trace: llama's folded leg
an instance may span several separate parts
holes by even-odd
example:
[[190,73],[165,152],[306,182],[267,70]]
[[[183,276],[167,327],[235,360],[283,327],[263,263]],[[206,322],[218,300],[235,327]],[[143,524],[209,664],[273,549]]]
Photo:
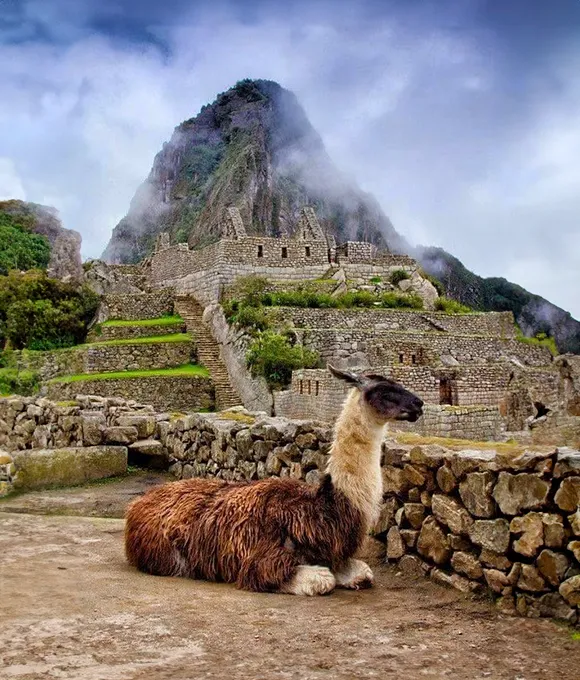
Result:
[[292,578],[299,564],[296,556],[291,550],[279,545],[273,545],[265,541],[257,546],[241,565],[236,582],[237,587],[241,589],[260,592],[276,592],[280,590],[281,586]]
[[296,569],[294,575],[285,583],[280,587],[280,592],[289,594],[310,596],[327,594],[334,590],[336,583],[335,577],[329,569],[323,566],[311,565],[299,565]]
[[371,568],[364,562],[357,559],[349,559],[341,569],[334,572],[337,587],[352,589],[360,589],[372,587],[374,577]]

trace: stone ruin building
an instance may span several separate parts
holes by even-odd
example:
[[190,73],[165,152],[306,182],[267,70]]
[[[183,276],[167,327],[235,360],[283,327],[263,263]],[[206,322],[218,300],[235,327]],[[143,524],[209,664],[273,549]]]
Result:
[[[433,311],[437,292],[411,257],[380,250],[368,242],[339,243],[325,235],[312,208],[303,208],[293,237],[248,236],[238,209],[230,206],[223,215],[221,240],[193,251],[186,243],[171,244],[167,233],[158,235],[152,255],[138,265],[96,265],[88,276],[96,290],[103,294],[100,320],[154,318],[174,310],[180,314],[191,342],[178,357],[163,358],[161,365],[175,365],[188,353],[209,369],[210,379],[176,387],[163,382],[162,390],[135,383],[136,399],[162,393],[172,408],[187,409],[187,401],[197,407],[211,403],[210,389],[217,409],[239,405],[293,418],[311,418],[333,422],[347,389],[325,369],[295,370],[289,389],[271,394],[261,381],[252,379],[245,365],[246,346],[235,330],[229,327],[219,305],[239,278],[255,274],[268,279],[276,289],[287,289],[308,281],[330,280],[336,292],[368,289],[402,269],[409,277],[398,284],[402,290],[417,293],[423,300],[423,310],[278,308],[300,345],[317,351],[323,360],[344,368],[372,369],[392,377],[422,397],[427,405],[425,415],[417,424],[401,424],[397,427],[426,434],[482,440],[507,439],[513,432],[534,440],[555,432],[578,431],[577,381],[578,365],[575,356],[554,358],[546,347],[522,342],[517,336],[512,312],[453,314]],[[49,393],[97,390],[97,394],[108,394],[110,384],[94,381],[89,385],[51,385]],[[163,399],[148,398],[162,408]],[[150,356],[142,365],[152,366]],[[172,399],[179,392],[184,398]]]

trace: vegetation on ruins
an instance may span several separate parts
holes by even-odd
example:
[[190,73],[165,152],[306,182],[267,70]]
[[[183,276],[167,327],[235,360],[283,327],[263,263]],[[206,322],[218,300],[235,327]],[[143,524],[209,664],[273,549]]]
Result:
[[278,291],[268,291],[270,284],[266,278],[250,276],[241,279],[232,291],[233,297],[223,303],[224,311],[229,322],[235,324],[251,333],[263,331],[269,328],[269,318],[264,309],[270,307],[293,307],[323,309],[383,308],[419,310],[423,309],[423,301],[417,294],[405,294],[394,292],[373,293],[369,291],[352,291],[335,296],[318,290],[316,286],[306,283],[294,290]]
[[47,237],[31,232],[34,221],[32,216],[23,214],[15,215],[0,211],[0,275],[5,275],[12,270],[46,269],[50,256],[50,247]]
[[442,311],[451,314],[465,314],[473,312],[471,308],[457,301],[441,296],[435,302],[435,311]]
[[393,271],[389,278],[391,285],[397,286],[401,281],[406,280],[411,278],[409,274],[405,270],[400,269]]
[[282,389],[290,384],[293,370],[304,368],[315,368],[320,366],[320,358],[317,352],[306,349],[302,346],[292,344],[292,337],[288,334],[279,333],[269,330],[257,334],[251,344],[247,353],[247,363],[253,377],[264,377],[271,389]]
[[98,296],[88,287],[64,282],[48,277],[45,272],[36,270],[25,272],[12,271],[6,276],[0,276],[0,345],[5,348],[45,350],[75,345],[84,341],[89,324],[94,317],[98,304]]
[[99,324],[102,327],[123,327],[146,326],[176,325],[184,322],[180,315],[168,315],[162,317],[150,319],[136,320],[109,320]]
[[522,342],[532,345],[537,346],[547,347],[554,356],[558,356],[559,354],[555,339],[542,332],[538,333],[533,337],[525,337],[518,326],[517,328],[517,339]]
[[35,393],[39,386],[39,378],[36,372],[29,370],[18,370],[17,368],[8,367],[4,368],[0,368],[0,395],[18,394],[27,396]]
[[205,367],[193,364],[186,364],[181,366],[161,369],[139,370],[132,370],[100,373],[76,374],[54,378],[47,382],[54,383],[59,382],[64,383],[105,379],[145,378],[149,377],[166,376],[189,376],[208,377],[209,373]]

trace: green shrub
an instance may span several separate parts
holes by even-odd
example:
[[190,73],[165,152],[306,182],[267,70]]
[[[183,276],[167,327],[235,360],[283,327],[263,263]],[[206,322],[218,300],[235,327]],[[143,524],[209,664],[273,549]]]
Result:
[[292,371],[302,368],[313,368],[318,366],[320,361],[319,355],[314,351],[305,349],[299,345],[293,345],[287,335],[266,331],[258,335],[249,348],[246,359],[251,372],[254,377],[261,376],[266,380],[271,389],[280,389],[289,385],[291,381]]
[[449,314],[464,314],[471,313],[473,310],[469,307],[455,300],[450,299],[445,297],[439,297],[435,302],[435,310],[445,312]]
[[543,332],[537,333],[535,336],[531,337],[524,336],[518,326],[516,338],[520,341],[530,345],[537,346],[547,347],[554,356],[558,356],[559,352],[554,338],[549,336]]
[[268,326],[268,320],[263,307],[243,306],[239,310],[232,318],[234,323],[243,328],[253,333],[260,331],[266,330]]
[[401,281],[411,279],[410,275],[404,270],[400,269],[392,272],[389,280],[392,285],[397,286]]
[[260,303],[260,299],[270,284],[267,278],[254,275],[249,275],[238,279],[235,285],[232,289],[232,299],[236,299],[243,300],[244,304],[256,306]]
[[381,306],[384,308],[414,309],[418,310],[423,309],[423,301],[421,297],[416,294],[402,294],[391,292],[386,292],[381,295]]
[[18,394],[26,396],[31,395],[38,390],[39,384],[39,378],[36,372],[28,370],[23,370],[19,371],[13,368],[2,368],[0,371],[0,394],[4,395],[11,394]]
[[16,349],[24,348],[42,350],[64,347],[81,343],[85,339],[88,325],[93,318],[98,304],[98,296],[87,287],[63,282],[50,278],[42,271],[32,270],[24,273],[13,271],[6,276],[0,276],[0,343]]
[[382,282],[382,278],[379,276],[375,276],[370,278],[370,283],[371,283],[376,285],[381,283]]
[[23,215],[13,215],[0,211],[0,275],[5,275],[11,270],[27,270],[36,268],[43,269],[47,267],[50,256],[50,248],[47,237],[29,232],[32,220]]

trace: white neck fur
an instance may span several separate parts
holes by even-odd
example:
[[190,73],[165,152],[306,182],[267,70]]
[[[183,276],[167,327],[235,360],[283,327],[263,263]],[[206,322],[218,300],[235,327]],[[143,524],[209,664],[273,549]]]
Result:
[[359,390],[355,389],[349,393],[341,413],[336,422],[334,438],[327,470],[331,477],[334,487],[343,493],[362,514],[366,532],[373,527],[377,520],[382,499],[382,478],[380,465],[381,447],[386,425],[374,419],[368,409],[364,408]]

